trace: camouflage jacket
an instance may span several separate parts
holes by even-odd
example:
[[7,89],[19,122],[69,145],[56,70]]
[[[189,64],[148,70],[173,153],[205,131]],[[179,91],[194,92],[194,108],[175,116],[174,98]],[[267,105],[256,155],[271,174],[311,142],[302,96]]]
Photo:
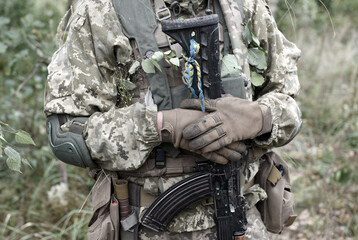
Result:
[[[156,127],[157,106],[137,102],[127,107],[118,107],[117,73],[118,68],[127,69],[134,58],[133,50],[129,40],[122,32],[121,26],[114,9],[111,0],[78,0],[67,27],[68,31],[64,41],[59,41],[59,48],[54,54],[48,69],[48,84],[44,108],[46,115],[57,114],[66,114],[89,117],[85,127],[84,137],[92,157],[99,166],[108,170],[121,171],[128,171],[138,169],[146,160],[154,148],[160,144]],[[294,99],[300,89],[297,73],[297,62],[300,56],[300,51],[293,43],[289,42],[277,28],[276,24],[264,0],[244,0],[245,19],[252,21],[252,31],[257,35],[261,45],[268,54],[267,70],[265,74],[265,83],[253,92],[253,99],[270,107],[273,118],[273,128],[270,136],[264,140],[254,139],[255,144],[264,148],[270,148],[283,145],[290,141],[298,131],[301,123],[301,113]],[[209,210],[196,210],[192,209],[178,217],[185,220],[172,223],[173,231],[184,231],[174,226],[185,222],[192,226],[188,216],[192,217],[193,222],[204,219],[209,222],[204,226],[194,226],[193,230],[203,229],[212,227],[214,223],[211,217],[199,215],[211,215]],[[131,179],[154,191],[158,191],[159,185],[164,185],[164,190],[178,180],[165,178],[157,178],[152,181],[148,179]],[[251,177],[257,172],[257,165],[252,165],[253,173]],[[58,36],[60,40],[65,37],[60,30]],[[184,230],[188,230],[184,225]]]
[[[54,113],[78,116],[90,116],[84,135],[93,158],[100,166],[113,170],[134,170],[141,166],[153,148],[160,144],[156,127],[156,117],[157,111],[155,105],[147,106],[137,103],[127,107],[120,108],[116,107],[117,97],[116,77],[115,73],[117,66],[127,66],[133,57],[131,45],[123,33],[115,11],[110,0],[97,1],[93,0],[78,0],[68,26],[68,34],[65,40],[54,54],[48,69],[48,87],[45,102],[45,113],[49,115]],[[267,52],[269,61],[265,77],[265,82],[259,93],[253,96],[257,101],[270,107],[272,112],[273,120],[273,128],[270,137],[264,141],[255,140],[256,144],[269,148],[283,145],[293,138],[300,125],[301,119],[301,113],[293,97],[298,93],[300,87],[298,81],[296,64],[301,52],[293,43],[289,42],[277,28],[276,24],[268,9],[264,0],[245,0],[244,5],[246,18],[251,19],[252,23],[252,29]],[[63,37],[60,32],[58,37]]]

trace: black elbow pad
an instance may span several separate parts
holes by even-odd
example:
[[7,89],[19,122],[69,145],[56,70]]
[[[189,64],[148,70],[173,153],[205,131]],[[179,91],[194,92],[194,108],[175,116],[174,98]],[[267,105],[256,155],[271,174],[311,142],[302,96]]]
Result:
[[[69,132],[65,132],[61,131],[60,127],[61,125],[60,121],[60,117],[65,115],[57,115],[55,114],[47,117],[47,132],[50,145],[55,156],[60,160],[68,164],[84,168],[88,167],[92,169],[98,167],[93,161],[91,157],[82,135],[83,129],[79,130],[79,128],[73,127],[74,131],[71,131],[71,126]],[[84,124],[88,118],[81,117],[71,119],[72,123],[77,122]]]

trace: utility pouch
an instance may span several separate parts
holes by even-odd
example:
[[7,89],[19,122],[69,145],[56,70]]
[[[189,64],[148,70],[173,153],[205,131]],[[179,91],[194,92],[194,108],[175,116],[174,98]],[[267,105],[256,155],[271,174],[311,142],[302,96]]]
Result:
[[257,204],[257,206],[267,230],[273,233],[281,233],[284,227],[290,226],[296,218],[294,211],[294,199],[293,194],[291,191],[291,186],[288,165],[280,156],[273,152],[268,152],[262,158],[266,160],[262,163],[261,163],[259,171],[255,178],[255,183],[259,184],[267,193],[267,199]]
[[242,99],[246,99],[245,81],[244,81],[243,77],[239,76],[241,77],[232,77],[222,78],[222,82],[225,93]]
[[115,240],[119,239],[120,227],[119,206],[119,202],[115,197],[113,193],[112,186],[112,179],[118,178],[114,172],[102,171],[99,176],[94,186],[92,192],[92,200],[94,213],[89,223],[89,229],[87,235],[87,240]]

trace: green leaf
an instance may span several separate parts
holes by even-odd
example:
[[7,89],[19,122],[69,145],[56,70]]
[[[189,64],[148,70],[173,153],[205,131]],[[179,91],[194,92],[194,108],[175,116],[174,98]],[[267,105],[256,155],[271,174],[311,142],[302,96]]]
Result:
[[247,23],[245,27],[242,34],[243,41],[247,46],[251,43],[252,39],[251,30],[251,21]]
[[175,57],[176,58],[171,58],[169,61],[171,64],[177,67],[181,66],[180,65],[180,61],[179,58]]
[[159,51],[158,51],[154,52],[155,53],[151,56],[151,60],[152,59],[157,62],[158,62],[163,59],[164,55],[163,52]]
[[254,47],[260,47],[260,42],[258,38],[252,30],[252,23],[250,20],[246,25],[244,29],[242,35],[243,41],[248,47],[250,44]]
[[139,61],[135,61],[131,66],[129,70],[128,71],[129,74],[131,75],[135,73],[138,69],[140,67],[140,63]]
[[0,54],[1,54],[5,53],[7,49],[7,45],[3,44],[5,43],[0,42]]
[[226,54],[222,59],[221,72],[221,76],[222,78],[229,77],[236,77],[240,76],[241,72],[241,68],[238,64],[237,58],[232,54]]
[[250,65],[254,66],[259,69],[265,70],[267,67],[267,59],[266,54],[262,49],[256,48],[250,48],[248,51],[248,60]]
[[251,31],[252,35],[251,34],[252,38],[252,44],[256,47],[260,47],[260,42],[257,36],[252,32]]
[[2,16],[0,16],[0,27],[2,27],[10,23],[10,19]]
[[29,144],[36,145],[32,138],[31,138],[30,134],[25,131],[21,130],[19,130],[15,135],[15,141],[18,143],[25,144]]
[[126,80],[123,80],[123,84],[125,88],[126,89],[130,91],[135,89],[136,88],[138,87],[128,79],[124,79]]
[[16,160],[17,161],[21,162],[21,157],[20,155],[16,150],[9,146],[7,146],[4,150],[5,154],[10,158],[12,158]]
[[21,161],[17,161],[17,160],[11,158],[7,158],[6,163],[9,168],[10,169],[14,171],[16,171],[22,173],[20,170],[21,168]]
[[260,74],[253,71],[251,71],[251,79],[252,85],[254,85],[256,87],[261,86],[264,82],[264,77]]
[[14,149],[9,146],[8,146],[4,149],[4,153],[8,156],[8,159],[6,161],[7,164],[10,169],[15,171],[22,172],[20,171],[21,165],[21,157],[19,153]]
[[160,71],[162,71],[160,66],[159,63],[155,60],[154,59],[150,59],[152,63],[155,67],[156,68]]
[[1,141],[0,142],[3,141],[7,143],[6,139],[3,137],[3,130],[1,129],[3,129],[1,125],[0,126],[0,139]]
[[173,58],[177,57],[176,52],[173,50],[169,50],[165,52],[164,53],[165,57],[168,58]]
[[22,163],[28,165],[31,169],[32,167],[28,160],[23,158],[22,159],[21,163],[22,161]]
[[144,59],[141,64],[143,69],[146,73],[153,73],[151,74],[155,73],[155,69],[154,65],[150,59]]

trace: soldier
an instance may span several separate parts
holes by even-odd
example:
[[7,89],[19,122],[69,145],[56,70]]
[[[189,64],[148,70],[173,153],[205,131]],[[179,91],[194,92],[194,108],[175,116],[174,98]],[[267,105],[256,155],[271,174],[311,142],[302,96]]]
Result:
[[[294,99],[299,90],[296,65],[301,51],[285,38],[278,29],[265,0],[184,0],[180,1],[158,0],[151,1],[107,0],[77,0],[72,15],[67,26],[67,37],[59,30],[59,36],[64,40],[54,54],[48,69],[48,86],[45,104],[45,112],[48,119],[47,128],[51,146],[56,156],[66,163],[91,169],[91,176],[96,179],[92,194],[94,215],[89,223],[88,239],[118,239],[119,235],[124,239],[217,239],[215,226],[213,204],[197,203],[185,209],[174,218],[165,232],[158,233],[140,225],[141,217],[145,211],[158,196],[171,186],[195,172],[196,162],[207,160],[223,165],[231,161],[241,161],[248,153],[250,162],[247,168],[245,192],[248,210],[247,215],[248,224],[246,239],[268,239],[267,231],[255,206],[257,202],[267,197],[265,191],[253,180],[265,158],[264,154],[274,147],[285,145],[295,137],[301,127],[301,113]],[[220,21],[221,76],[225,93],[230,94],[217,99],[189,99],[187,86],[183,82],[182,71],[160,61],[162,71],[147,74],[141,69],[129,75],[129,69],[134,61],[149,58],[157,51],[178,50],[178,45],[161,31],[161,22],[165,19],[193,18],[213,13],[218,14]],[[129,183],[130,215],[123,218],[119,227],[118,202],[113,193],[113,185],[119,179],[126,179]],[[202,112],[202,101],[207,111]],[[261,83],[256,82],[257,77],[262,79]]]

